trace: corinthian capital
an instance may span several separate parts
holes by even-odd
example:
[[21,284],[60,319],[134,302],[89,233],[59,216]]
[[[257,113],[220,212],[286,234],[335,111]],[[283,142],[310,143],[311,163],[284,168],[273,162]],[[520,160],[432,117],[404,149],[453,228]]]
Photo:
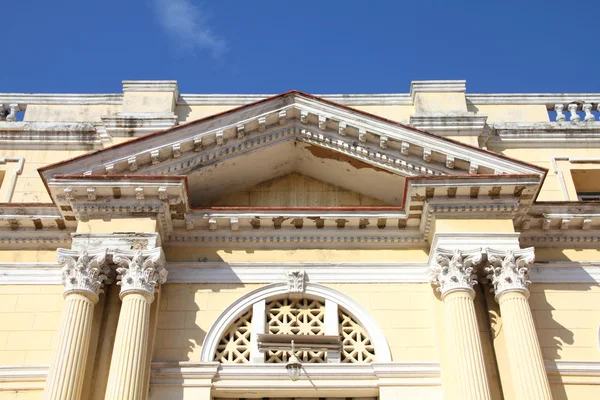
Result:
[[65,287],[64,294],[73,293],[79,293],[90,296],[92,300],[97,301],[99,294],[103,292],[104,283],[110,283],[108,277],[110,270],[106,263],[106,249],[91,251],[84,250],[80,251],[76,251],[59,248],[57,251],[57,261],[62,267],[62,281]]
[[487,278],[491,280],[496,298],[505,292],[514,291],[519,291],[529,295],[528,286],[530,283],[528,271],[528,265],[535,261],[534,248],[530,248],[515,250],[502,250],[486,249],[487,257],[489,265],[485,269],[488,273]]
[[480,262],[482,258],[482,249],[464,250],[448,250],[439,248],[435,250],[435,264],[430,266],[429,273],[431,282],[440,286],[436,289],[441,292],[442,298],[452,291],[461,290],[465,290],[474,294],[473,286],[477,283],[475,274],[473,274],[474,266]]
[[164,266],[165,262],[164,255],[161,248],[157,248],[150,250],[146,250],[126,251],[116,250],[113,255],[113,262],[120,266],[117,270],[118,276],[118,280],[117,284],[121,286],[121,296],[128,292],[138,292],[148,295],[153,298],[157,285],[165,283],[168,273]]

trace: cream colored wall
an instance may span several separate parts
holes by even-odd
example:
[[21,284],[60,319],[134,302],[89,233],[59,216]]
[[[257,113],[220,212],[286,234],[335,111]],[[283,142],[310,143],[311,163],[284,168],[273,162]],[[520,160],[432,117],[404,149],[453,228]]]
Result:
[[[46,150],[2,149],[0,152],[0,157],[23,156],[25,159],[22,172],[17,178],[16,184],[11,202],[36,203],[50,203],[51,200],[43,183],[37,171],[37,169],[46,165],[77,156],[86,153],[82,150]],[[0,202],[4,202],[9,185],[13,169],[17,164],[12,162],[5,165],[6,175],[0,190]]]
[[[432,287],[428,284],[329,284],[328,286],[345,294],[360,303],[362,307],[374,317],[387,338],[394,361],[434,361],[438,360],[433,324],[432,301]],[[164,284],[160,308],[157,333],[153,361],[199,361],[201,347],[206,334],[218,316],[244,294],[262,286],[257,284],[243,284]]]
[[208,331],[218,316],[231,304],[244,294],[261,286],[256,284],[167,284],[163,285],[158,320],[153,361],[199,361],[202,343]]
[[[599,150],[595,148],[570,148],[567,150],[556,148],[538,148],[516,149],[492,149],[510,157],[528,162],[549,170],[537,200],[540,201],[563,201],[567,200],[563,195],[558,177],[552,165],[552,158],[555,156],[568,156],[576,158],[598,158]],[[570,169],[583,169],[587,164],[574,164],[567,161],[559,161],[558,165],[561,169],[569,186],[567,188],[573,194],[575,190],[570,176]],[[590,164],[592,168],[600,168],[600,164]],[[575,194],[574,200],[577,199]]]
[[466,98],[464,92],[417,92],[415,96],[414,103],[415,113],[462,113],[467,112]]
[[130,92],[125,92],[123,99],[122,110],[123,113],[136,113],[140,112],[147,113],[168,113],[173,112],[174,105],[176,100],[174,92],[149,92],[134,91]]
[[326,285],[347,295],[360,304],[375,319],[382,330],[388,342],[392,355],[392,360],[400,362],[407,361],[439,361],[434,323],[433,303],[435,298],[431,284],[424,284],[396,283],[392,284],[330,284]]
[[293,173],[280,177],[271,179],[244,190],[232,193],[210,202],[211,206],[306,206],[312,207],[327,206],[381,206],[386,205],[383,201],[355,192],[297,173]]
[[57,338],[57,331],[63,305],[63,285],[0,285],[0,365],[48,365],[55,347]]
[[372,114],[376,115],[383,118],[393,121],[403,123],[408,123],[410,120],[410,116],[415,113],[413,105],[408,106],[400,105],[359,105],[350,107],[352,108]]
[[277,250],[258,249],[254,248],[246,249],[225,249],[205,247],[164,246],[165,257],[170,262],[193,262],[197,261],[212,262],[280,262],[284,260],[288,262],[346,262],[427,262],[429,253],[424,249],[390,249],[368,250],[364,249],[344,250],[325,249]]
[[529,299],[544,359],[553,361],[560,360],[600,360],[600,345],[598,335],[598,330],[600,326],[600,285],[574,284],[534,284],[530,286],[531,295]]
[[488,115],[487,121],[488,123],[495,122],[549,122],[549,116],[545,105],[480,105],[468,104],[468,111],[474,112],[478,114]]
[[97,122],[101,121],[101,117],[107,115],[113,115],[121,111],[121,105],[108,104],[104,105],[44,105],[28,104],[23,120],[26,121],[57,122]]
[[240,105],[229,105],[201,106],[191,106],[178,104],[175,109],[175,113],[179,119],[179,123],[187,123],[210,116],[242,106]]

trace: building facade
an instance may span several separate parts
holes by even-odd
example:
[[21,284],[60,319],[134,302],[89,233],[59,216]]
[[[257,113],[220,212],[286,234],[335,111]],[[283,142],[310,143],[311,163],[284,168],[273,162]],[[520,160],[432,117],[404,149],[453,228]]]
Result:
[[124,81],[122,94],[0,94],[0,399],[152,399],[585,399],[600,398],[600,94],[468,94],[465,81],[413,81],[407,94],[315,95],[292,91],[277,95],[181,95],[176,81]]

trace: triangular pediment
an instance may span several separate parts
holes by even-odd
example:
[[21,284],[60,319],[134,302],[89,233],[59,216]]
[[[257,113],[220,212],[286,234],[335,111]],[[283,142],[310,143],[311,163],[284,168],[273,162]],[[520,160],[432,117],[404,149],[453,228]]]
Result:
[[263,182],[294,173],[305,175],[365,196],[372,197],[390,205],[401,205],[408,178],[449,176],[528,175],[544,175],[543,169],[468,145],[444,138],[302,93],[294,91],[134,140],[113,147],[40,169],[41,174],[56,202],[63,193],[64,185],[61,181],[75,177],[106,180],[133,177],[138,180],[152,179],[185,178],[189,206],[199,207]]

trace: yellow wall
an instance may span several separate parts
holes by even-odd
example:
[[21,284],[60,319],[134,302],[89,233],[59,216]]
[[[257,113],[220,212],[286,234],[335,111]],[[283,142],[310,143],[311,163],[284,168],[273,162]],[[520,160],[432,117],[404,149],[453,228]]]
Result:
[[292,173],[282,177],[271,179],[244,190],[232,193],[210,202],[210,206],[311,206],[315,207],[324,206],[381,206],[386,205],[383,201],[355,192],[297,173]]
[[487,123],[496,122],[549,122],[549,116],[545,105],[477,105],[469,104],[468,109],[470,111],[479,114],[487,115]]
[[41,105],[29,104],[25,113],[24,121],[57,122],[58,121],[67,122],[100,122],[102,116],[113,115],[121,111],[121,105]]
[[57,339],[57,331],[63,305],[63,285],[0,285],[0,365],[48,365]]
[[218,261],[231,262],[321,262],[373,262],[425,262],[429,259],[426,249],[406,249],[352,250],[316,249],[292,250],[235,249],[224,249],[205,247],[195,247],[165,246],[164,251],[167,259],[171,262],[193,262],[197,261],[212,262]]
[[[329,284],[328,286],[349,296],[361,304],[377,321],[388,341],[394,361],[437,361],[437,351],[433,324],[432,301],[432,287],[428,284]],[[153,361],[199,361],[201,347],[206,334],[218,316],[244,294],[263,285],[256,284],[164,284],[160,308],[156,344]]]
[[600,286],[583,284],[534,284],[530,286],[530,304],[534,318],[543,355],[545,360],[600,360],[600,353],[598,331],[600,324]]

